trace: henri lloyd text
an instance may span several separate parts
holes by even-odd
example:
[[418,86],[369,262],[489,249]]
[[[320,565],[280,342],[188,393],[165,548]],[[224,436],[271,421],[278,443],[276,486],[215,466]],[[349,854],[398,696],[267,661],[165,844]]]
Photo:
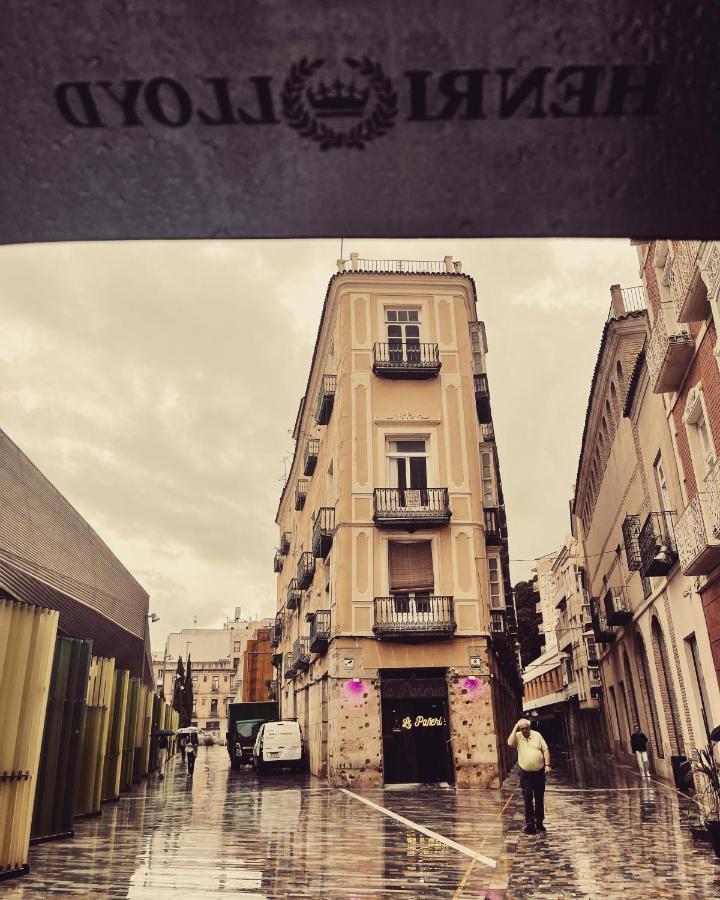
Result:
[[558,68],[539,66],[528,68],[468,68],[437,72],[422,70],[405,71],[400,79],[391,79],[378,62],[366,57],[346,57],[340,70],[329,67],[324,59],[301,59],[284,76],[258,75],[234,78],[219,74],[183,81],[163,75],[115,80],[76,80],[59,83],[54,90],[57,109],[67,124],[79,129],[162,127],[276,126],[283,123],[324,149],[341,148],[364,149],[367,143],[388,133],[402,122],[417,123],[450,120],[473,122],[519,118],[562,119],[655,115],[659,110],[663,81],[663,65],[569,65]]

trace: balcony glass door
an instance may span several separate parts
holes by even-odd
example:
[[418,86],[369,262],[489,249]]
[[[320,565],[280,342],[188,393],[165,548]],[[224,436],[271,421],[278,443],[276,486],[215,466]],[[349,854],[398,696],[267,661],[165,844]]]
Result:
[[389,442],[388,453],[390,487],[398,489],[398,503],[403,506],[428,506],[427,477],[427,449],[425,440],[398,440]]
[[386,322],[389,356],[391,362],[398,365],[403,363],[414,364],[420,364],[420,341],[419,310],[407,309],[387,309],[386,314]]

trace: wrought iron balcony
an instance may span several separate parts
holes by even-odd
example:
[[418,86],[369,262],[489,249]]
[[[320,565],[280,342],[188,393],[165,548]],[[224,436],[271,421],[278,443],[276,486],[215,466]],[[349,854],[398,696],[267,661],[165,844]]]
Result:
[[291,610],[297,609],[299,605],[301,597],[301,591],[298,585],[297,579],[294,578],[289,581],[287,591],[287,608]]
[[682,323],[704,321],[709,310],[707,290],[698,266],[698,259],[704,248],[703,241],[683,241],[675,243],[675,254],[672,258],[668,253],[662,279],[669,288],[672,301],[676,310],[677,321]]
[[681,568],[684,574],[693,576],[700,575],[708,575],[720,562],[720,540],[717,535],[719,529],[714,526],[712,513],[713,507],[717,510],[719,497],[717,493],[708,492],[695,493],[674,526]]
[[479,422],[485,425],[490,424],[492,420],[488,379],[486,374],[482,373],[473,376],[476,407]]
[[309,669],[310,661],[309,637],[299,637],[294,641],[292,652],[292,666],[295,672],[301,671],[305,672]]
[[337,376],[325,374],[322,378],[318,394],[316,409],[316,422],[320,425],[327,425],[330,419],[332,413],[337,383]]
[[505,641],[508,637],[506,620],[504,615],[498,611],[491,611],[490,616],[490,630],[491,634],[496,641],[498,640]]
[[632,612],[628,600],[627,592],[625,587],[610,587],[606,592],[604,600],[606,619],[608,624],[612,626],[621,626],[632,620]]
[[589,668],[598,668],[600,664],[600,659],[595,642],[586,642],[587,656],[587,663]]
[[395,341],[387,343],[376,343],[373,348],[373,359],[372,370],[375,375],[388,378],[405,379],[425,379],[435,377],[439,372],[441,367],[438,344],[426,343],[421,343],[413,341]]
[[675,312],[672,308],[667,310],[661,305],[656,316],[652,331],[646,346],[646,356],[653,393],[675,392],[680,387],[695,350],[694,341],[685,325],[675,325],[672,321]]
[[481,440],[484,442],[495,442],[495,437],[494,426],[492,422],[484,423],[480,424],[481,434]]
[[291,541],[291,536],[290,532],[286,531],[282,533],[280,543],[280,553],[284,556],[288,554],[290,549]]
[[595,643],[611,643],[615,641],[616,635],[614,631],[607,621],[604,605],[600,603],[600,598],[596,597],[591,597],[592,620]]
[[435,596],[424,594],[397,594],[390,597],[379,597],[374,599],[374,620],[373,631],[377,638],[413,642],[432,639],[451,638],[457,629],[452,596]]
[[275,551],[273,563],[273,570],[276,574],[282,572],[283,566],[283,557],[278,549]]
[[331,615],[330,610],[318,610],[313,615],[310,625],[309,648],[312,653],[323,654],[327,649],[330,637],[330,627]]
[[333,542],[333,538],[335,523],[335,509],[331,507],[323,507],[318,510],[313,523],[312,542],[312,552],[314,557],[325,559],[330,551]]
[[307,493],[308,482],[306,478],[299,478],[297,484],[295,494],[295,509],[298,511],[303,509]]
[[642,565],[639,544],[640,522],[639,515],[626,515],[622,527],[623,539],[627,560],[628,569],[632,571],[639,571]]
[[310,476],[314,473],[317,462],[320,444],[319,439],[313,438],[307,439],[304,461],[304,467],[303,471],[306,476]]
[[315,571],[315,557],[311,551],[305,551],[299,556],[297,567],[297,587],[301,590],[308,588],[312,582]]
[[293,651],[289,651],[284,654],[284,677],[287,679],[293,679],[296,677],[297,673],[293,665]]
[[278,688],[276,680],[266,681],[267,693],[269,700],[277,700],[278,694]]
[[639,542],[642,574],[647,577],[665,575],[672,567],[678,558],[674,532],[674,512],[650,512],[639,534]]
[[272,647],[278,647],[281,641],[282,635],[282,626],[280,626],[276,625],[271,626],[269,636],[269,642]]
[[504,523],[505,519],[504,511],[494,507],[484,508],[484,518],[485,540],[487,545],[494,546],[502,545],[507,536],[507,530]]
[[375,488],[374,493],[374,512],[373,519],[378,527],[403,527],[411,530],[418,527],[435,527],[449,524],[451,513],[449,506],[448,488],[401,489],[391,488]]
[[277,651],[272,654],[271,659],[272,665],[275,669],[279,668],[282,662],[283,654],[281,651]]

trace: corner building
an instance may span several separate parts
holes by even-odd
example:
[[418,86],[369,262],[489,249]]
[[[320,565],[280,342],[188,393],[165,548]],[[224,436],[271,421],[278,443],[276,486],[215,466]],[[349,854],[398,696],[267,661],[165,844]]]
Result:
[[311,772],[341,784],[442,782],[498,786],[513,763],[504,742],[518,714],[520,693],[504,507],[485,365],[485,326],[477,321],[474,283],[449,256],[438,262],[363,260],[353,253],[329,283],[307,385],[294,426],[295,455],[278,507],[279,545],[274,558],[279,608],[271,635],[282,717],[297,717],[305,737]]

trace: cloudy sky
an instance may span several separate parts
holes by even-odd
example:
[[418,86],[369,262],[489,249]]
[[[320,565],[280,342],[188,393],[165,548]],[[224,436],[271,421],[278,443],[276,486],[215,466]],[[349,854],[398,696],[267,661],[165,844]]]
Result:
[[[89,522],[151,594],[151,607],[162,620],[152,627],[153,647],[161,647],[168,630],[218,625],[240,605],[243,615],[269,614],[274,610],[272,561],[277,500],[292,448],[290,433],[307,374],[325,290],[340,251],[340,240],[240,242],[140,242],[0,247],[0,425]],[[531,559],[555,548],[568,531],[568,501],[574,480],[589,384],[609,303],[609,284],[639,284],[637,254],[627,241],[584,241],[346,240],[343,252],[374,258],[439,259],[451,253],[477,282],[479,316],[486,322],[489,346],[488,366],[509,526],[513,581],[528,575]]]

